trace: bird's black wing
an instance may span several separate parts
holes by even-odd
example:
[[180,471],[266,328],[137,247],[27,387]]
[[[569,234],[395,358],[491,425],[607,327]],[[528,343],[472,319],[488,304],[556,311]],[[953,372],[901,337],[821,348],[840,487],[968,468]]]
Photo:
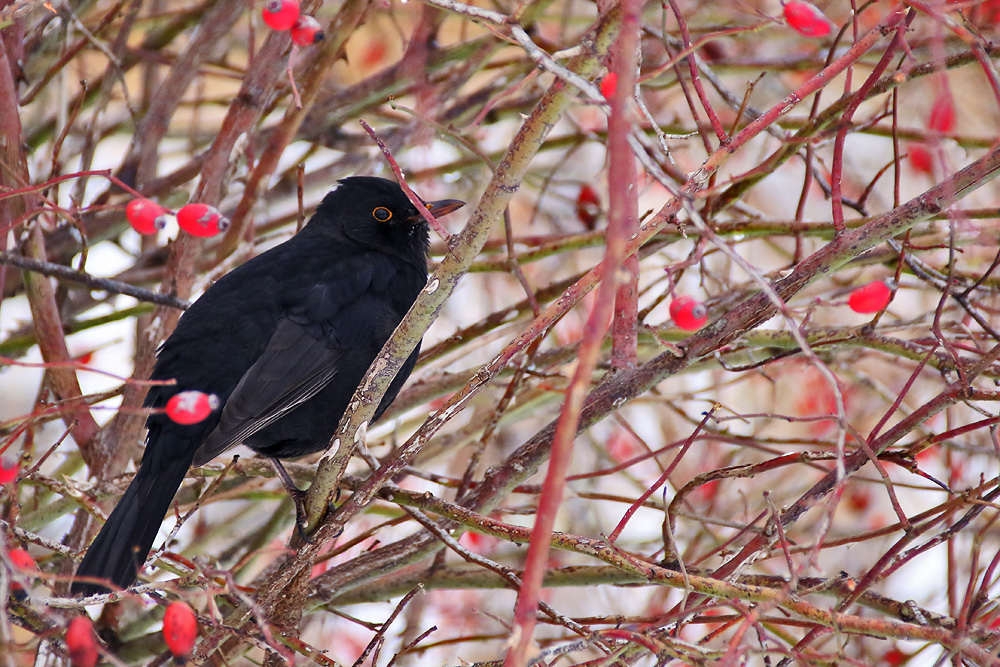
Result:
[[398,261],[377,253],[359,253],[354,256],[310,271],[312,278],[300,291],[286,291],[282,317],[261,354],[242,376],[226,400],[217,425],[197,451],[193,465],[201,465],[271,425],[319,393],[339,375],[338,383],[356,384],[405,311],[405,304],[393,304],[399,290],[395,278],[398,274]]
[[279,324],[264,352],[243,376],[226,402],[221,414],[219,423],[199,449],[195,457],[194,465],[201,465],[274,422],[321,391],[337,374],[339,360],[345,352],[343,348],[330,346],[325,339],[317,338],[302,325],[286,317]]

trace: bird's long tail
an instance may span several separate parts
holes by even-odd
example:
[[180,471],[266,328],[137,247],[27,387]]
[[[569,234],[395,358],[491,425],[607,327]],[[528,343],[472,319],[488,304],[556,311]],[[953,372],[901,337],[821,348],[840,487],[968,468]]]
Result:
[[[149,553],[158,530],[191,463],[191,457],[151,456],[148,450],[136,475],[88,550],[78,569],[72,588],[72,595],[91,595],[109,592],[109,586],[98,583],[99,579],[118,588],[126,588],[132,584]],[[187,447],[172,448],[162,441],[157,443],[157,454],[183,452]]]

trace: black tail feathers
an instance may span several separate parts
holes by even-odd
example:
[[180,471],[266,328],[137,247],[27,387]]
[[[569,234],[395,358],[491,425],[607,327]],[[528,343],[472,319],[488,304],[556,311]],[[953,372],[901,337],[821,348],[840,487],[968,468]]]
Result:
[[[149,553],[158,530],[191,463],[191,458],[168,459],[162,456],[152,457],[156,461],[144,460],[136,475],[88,550],[78,569],[71,591],[73,595],[86,596],[109,592],[112,588],[126,588],[132,584]],[[103,586],[98,580],[106,582]]]

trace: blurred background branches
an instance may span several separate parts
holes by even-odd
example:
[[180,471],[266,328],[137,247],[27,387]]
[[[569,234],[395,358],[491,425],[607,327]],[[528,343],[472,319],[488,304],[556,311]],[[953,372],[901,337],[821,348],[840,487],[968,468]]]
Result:
[[[295,511],[271,467],[244,450],[189,473],[139,590],[92,614],[113,664],[158,664],[168,656],[158,629],[165,603],[182,598],[200,615],[194,662],[220,664],[530,664],[999,664],[997,496],[1000,492],[998,264],[1000,80],[997,67],[1000,4],[994,0],[818,2],[812,24],[798,23],[802,2],[604,1],[305,0],[301,7],[325,28],[325,40],[303,47],[261,22],[263,2],[212,0],[5,1],[0,3],[0,372],[1,590],[11,595],[0,628],[0,654],[7,665],[33,664],[42,645],[57,654],[76,603],[63,598],[74,563],[125,486],[142,451],[144,390],[156,349],[190,301],[224,272],[294,233],[337,179],[356,174],[392,175],[383,155],[358,120],[369,122],[423,199],[463,198],[470,222],[449,219],[454,242],[434,241],[430,268],[441,291],[407,333],[426,331],[420,363],[405,390],[348,461],[330,538],[292,553]],[[171,215],[164,231],[140,237],[126,222],[125,205],[139,194],[175,212],[190,200],[218,206],[233,222],[224,234],[203,240],[180,231]],[[318,456],[287,464],[300,487],[313,483]],[[9,556],[24,547],[39,565],[28,571]]]

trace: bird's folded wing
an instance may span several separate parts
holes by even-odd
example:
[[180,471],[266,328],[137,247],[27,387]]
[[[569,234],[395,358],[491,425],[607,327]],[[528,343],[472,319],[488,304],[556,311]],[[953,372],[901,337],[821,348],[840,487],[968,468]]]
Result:
[[249,368],[226,401],[218,424],[196,453],[194,465],[201,465],[274,422],[315,395],[331,382],[337,371],[337,362],[344,350],[328,346],[327,340],[314,337],[301,325],[287,318],[281,321],[260,358]]

